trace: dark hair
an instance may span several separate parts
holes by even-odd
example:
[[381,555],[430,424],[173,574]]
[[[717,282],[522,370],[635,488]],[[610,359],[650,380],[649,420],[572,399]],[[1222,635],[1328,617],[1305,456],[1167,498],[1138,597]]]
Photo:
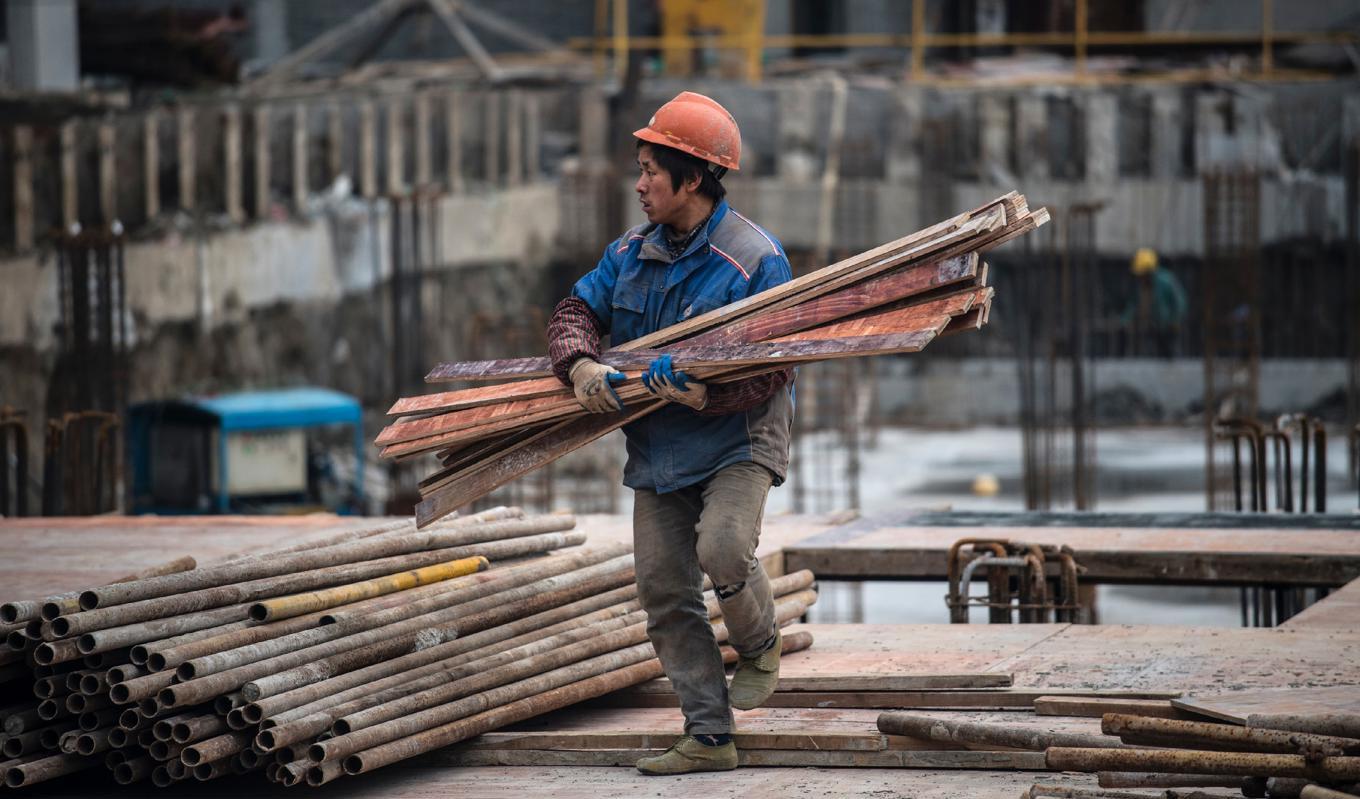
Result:
[[637,139],[636,144],[638,151],[645,145],[650,148],[657,166],[670,175],[673,191],[678,191],[682,184],[696,177],[700,179],[697,193],[716,202],[723,200],[727,191],[718,178],[711,170],[711,165],[706,161],[674,148]]

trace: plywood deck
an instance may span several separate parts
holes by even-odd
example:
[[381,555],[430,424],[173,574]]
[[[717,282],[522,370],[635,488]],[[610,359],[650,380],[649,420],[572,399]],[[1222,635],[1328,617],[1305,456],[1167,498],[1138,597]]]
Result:
[[[1014,691],[1180,691],[1198,696],[1273,688],[1360,686],[1360,582],[1337,593],[1281,629],[1209,629],[1142,626],[1008,625],[812,625],[814,648],[786,658],[785,677],[817,677],[832,674],[995,673],[1013,675]],[[337,797],[521,797],[547,793],[555,799],[679,795],[760,799],[801,795],[1013,798],[1034,781],[1093,786],[1091,778],[1004,771],[945,771],[914,769],[752,768],[732,773],[655,779],[642,777],[630,768],[594,766],[508,767],[439,765],[456,757],[450,752],[325,787],[325,795]],[[94,584],[154,562],[190,553],[204,560],[371,524],[376,520],[313,516],[301,517],[43,519],[0,522],[0,585],[3,598],[32,596]],[[1326,530],[1184,531],[1035,527],[1027,540],[1080,533],[1092,547],[1102,540],[1115,551],[1149,545],[1193,559],[1194,553],[1272,555],[1301,550],[1325,558],[1360,556],[1360,535]],[[837,730],[870,740],[876,710],[786,708],[740,714],[739,728],[752,731]],[[570,727],[600,735],[648,735],[625,743],[652,743],[679,728],[679,713],[672,709],[598,708],[563,711]],[[760,552],[773,564],[844,527],[844,519],[779,516],[767,519]],[[158,796],[282,796],[285,791],[255,780],[176,785]],[[876,558],[904,527],[875,530],[866,547],[857,536],[819,545],[840,548],[857,559]],[[615,516],[584,516],[578,525],[597,543],[629,539],[629,520]],[[114,791],[102,774],[98,781],[66,781],[37,792],[47,796],[141,795]],[[1016,711],[975,711],[968,716],[1089,728],[1094,720],[1035,717]],[[940,563],[947,543],[977,530],[933,528],[921,536]],[[807,565],[796,557],[788,557],[788,569]],[[1251,538],[1258,531],[1275,544]]]

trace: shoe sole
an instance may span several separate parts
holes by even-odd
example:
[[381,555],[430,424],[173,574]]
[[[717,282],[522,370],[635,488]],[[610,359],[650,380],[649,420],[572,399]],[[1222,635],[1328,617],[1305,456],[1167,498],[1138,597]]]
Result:
[[700,766],[695,768],[679,771],[654,771],[645,769],[640,766],[635,766],[636,770],[640,773],[646,776],[675,776],[692,773],[726,771],[734,770],[738,767],[736,763],[729,765]]

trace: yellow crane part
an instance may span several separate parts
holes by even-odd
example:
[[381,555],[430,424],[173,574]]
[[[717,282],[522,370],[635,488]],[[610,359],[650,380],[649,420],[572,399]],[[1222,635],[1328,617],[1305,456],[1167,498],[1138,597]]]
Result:
[[388,594],[476,573],[489,567],[489,561],[484,556],[474,556],[340,586],[261,601],[250,608],[251,618],[260,621],[276,621]]

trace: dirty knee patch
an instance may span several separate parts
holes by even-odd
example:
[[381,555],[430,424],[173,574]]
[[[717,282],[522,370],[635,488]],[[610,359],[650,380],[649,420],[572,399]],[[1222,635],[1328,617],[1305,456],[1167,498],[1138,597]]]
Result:
[[746,582],[744,581],[733,585],[723,586],[715,586],[715,592],[720,600],[725,600],[729,599],[739,593],[746,586]]

